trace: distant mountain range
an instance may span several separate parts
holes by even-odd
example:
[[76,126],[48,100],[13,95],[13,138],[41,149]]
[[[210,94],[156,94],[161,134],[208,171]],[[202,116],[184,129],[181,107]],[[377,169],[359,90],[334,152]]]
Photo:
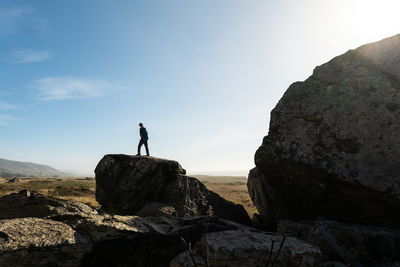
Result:
[[4,159],[0,158],[0,177],[6,178],[15,177],[64,177],[73,176],[72,174],[60,171],[49,166],[34,163],[26,162],[22,162]]

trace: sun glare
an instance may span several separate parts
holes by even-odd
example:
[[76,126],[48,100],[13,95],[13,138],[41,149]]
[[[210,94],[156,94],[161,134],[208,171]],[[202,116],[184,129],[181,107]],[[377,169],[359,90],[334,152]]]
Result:
[[343,8],[345,17],[346,26],[349,26],[349,31],[353,31],[353,36],[362,38],[361,42],[366,42],[365,38],[370,39],[367,41],[376,41],[380,39],[397,33],[400,29],[400,24],[398,18],[398,12],[400,9],[400,1],[394,0],[383,0],[379,1],[371,0],[355,0],[351,1],[345,1]]

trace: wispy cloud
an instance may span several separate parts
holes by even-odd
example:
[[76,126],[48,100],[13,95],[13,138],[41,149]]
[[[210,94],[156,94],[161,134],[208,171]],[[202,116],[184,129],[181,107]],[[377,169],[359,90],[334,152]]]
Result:
[[16,105],[10,104],[4,101],[0,100],[0,110],[11,110],[18,109],[18,106]]
[[32,26],[35,31],[45,33],[51,31],[51,29],[50,24],[48,20],[43,18],[39,18],[34,21]]
[[51,52],[45,50],[25,49],[21,49],[23,50],[18,50],[13,52],[11,56],[11,62],[14,63],[24,63],[39,62],[49,60],[53,56]]
[[8,115],[2,114],[0,112],[0,126],[4,126],[8,124],[9,121],[13,119],[14,118]]
[[60,77],[48,77],[36,80],[32,87],[39,91],[39,98],[42,100],[60,100],[71,99],[94,98],[100,97],[111,94],[118,90],[126,88],[116,83],[111,83],[106,81],[85,79],[74,77],[66,77],[62,76]]
[[16,30],[17,25],[21,18],[25,18],[24,17],[33,13],[33,8],[24,6],[20,6],[22,7],[0,7],[0,36],[2,36],[15,32]]

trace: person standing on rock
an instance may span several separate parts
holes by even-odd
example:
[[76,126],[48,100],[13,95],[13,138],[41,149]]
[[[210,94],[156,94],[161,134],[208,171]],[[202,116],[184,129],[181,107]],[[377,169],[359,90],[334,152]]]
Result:
[[140,129],[140,136],[141,138],[138,145],[138,151],[136,156],[140,156],[141,154],[141,146],[144,144],[146,151],[146,155],[149,156],[150,156],[148,146],[148,134],[146,129],[143,125],[143,123],[139,123]]

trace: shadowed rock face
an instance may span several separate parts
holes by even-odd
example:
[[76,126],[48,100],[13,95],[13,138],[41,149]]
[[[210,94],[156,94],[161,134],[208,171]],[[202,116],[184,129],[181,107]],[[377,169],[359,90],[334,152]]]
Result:
[[[263,219],[276,222],[277,218],[302,219],[312,219],[320,216],[345,222],[400,227],[400,134],[400,34],[393,37],[352,50],[315,69],[312,76],[305,81],[292,84],[272,112],[269,132],[255,156],[256,169],[249,175],[249,191]],[[258,188],[253,185],[263,185]]]
[[106,155],[98,164],[95,170],[96,178],[96,199],[102,206],[104,210],[121,214],[133,214],[145,205],[154,202],[158,199],[180,197],[180,195],[174,194],[175,188],[168,188],[174,191],[165,190],[166,186],[177,181],[177,176],[186,173],[178,162],[147,157],[122,155]]
[[[19,194],[14,194],[0,198],[0,204],[9,202],[12,197],[15,203],[14,208],[23,210],[26,205],[32,207],[46,205],[48,209],[55,212],[46,213],[42,212],[34,214],[36,218],[31,217],[17,218],[23,213],[15,213],[11,214],[12,219],[6,219],[0,220],[0,266],[15,267],[48,266],[70,267],[81,266],[169,266],[174,257],[187,249],[182,240],[192,244],[199,243],[207,225],[207,232],[211,238],[218,233],[222,234],[215,237],[210,245],[224,247],[224,260],[240,263],[244,260],[257,261],[259,256],[268,253],[269,245],[272,239],[282,239],[282,236],[268,235],[255,229],[215,217],[200,216],[179,218],[175,217],[146,217],[113,215],[105,213],[92,212],[90,208],[79,202],[69,201],[67,205],[64,201],[24,191]],[[289,251],[285,247],[285,251],[295,252],[288,256],[287,261],[292,262],[304,258],[314,263],[319,263],[321,259],[321,254],[318,248],[296,239],[291,239]],[[275,266],[286,266],[279,261]],[[253,250],[254,254],[247,252],[248,248]],[[310,252],[306,256],[303,252]],[[267,242],[263,239],[268,236]],[[273,251],[276,253],[277,245]]]
[[222,218],[238,222],[247,225],[251,223],[249,218],[243,207],[221,198],[218,194],[208,190],[200,181],[195,178],[184,176],[185,172],[178,162],[174,161],[149,157],[122,155],[106,155],[98,164],[95,170],[96,178],[96,200],[101,204],[103,209],[109,212],[126,215],[133,215],[137,213],[144,214],[143,207],[155,203],[149,206],[169,206],[170,214],[180,216],[193,216],[206,214],[210,204],[215,215]]
[[[300,267],[317,266],[321,261],[321,251],[315,246],[311,245],[292,237],[285,238],[272,234],[255,232],[250,229],[241,229],[239,230],[229,230],[207,234],[206,238],[204,242],[208,249],[208,265],[206,264],[206,260],[202,255],[203,241],[196,244],[194,248],[195,252],[193,256],[197,266],[227,266],[233,267],[252,266],[296,266]],[[194,266],[193,261],[188,250],[173,258],[170,267]]]
[[91,245],[88,238],[80,235],[69,226],[63,223],[50,220],[35,218],[18,218],[7,220],[0,220],[0,266],[64,266],[68,267],[79,266],[80,262],[84,255],[90,251]]
[[400,262],[400,231],[393,229],[344,224],[333,221],[319,219],[312,222],[297,222],[284,220],[278,223],[278,233],[282,235],[295,237],[308,242],[320,248],[323,254],[325,261],[332,261],[341,262],[346,266],[399,266]]

